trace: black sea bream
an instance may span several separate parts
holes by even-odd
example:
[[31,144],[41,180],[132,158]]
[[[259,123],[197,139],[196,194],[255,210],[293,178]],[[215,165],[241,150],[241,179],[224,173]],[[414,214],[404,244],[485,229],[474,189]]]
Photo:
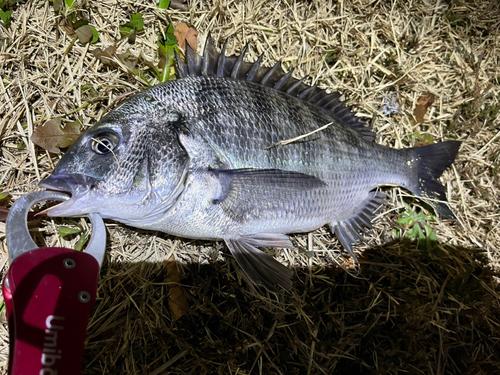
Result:
[[[244,51],[238,56],[225,56],[225,46],[219,55],[209,35],[202,58],[187,47],[187,63],[177,58],[179,79],[155,86],[133,96],[80,136],[59,162],[52,175],[40,183],[41,187],[70,193],[72,199],[50,211],[51,216],[78,216],[92,212],[134,227],[161,231],[178,236],[196,239],[223,240],[250,280],[275,292],[279,286],[290,290],[292,271],[257,248],[262,247],[294,247],[285,234],[311,231],[328,224],[344,247],[353,255],[352,247],[360,238],[364,226],[370,226],[374,210],[383,202],[385,195],[375,189],[383,185],[398,185],[425,199],[444,217],[454,217],[446,203],[445,188],[437,181],[443,171],[454,161],[460,142],[450,141],[417,148],[398,150],[376,144],[374,133],[345,106],[338,93],[329,94],[315,86],[311,87],[283,72],[279,63],[271,68],[260,67],[261,58],[253,64],[243,61]],[[314,132],[310,135],[286,145],[277,143]]]

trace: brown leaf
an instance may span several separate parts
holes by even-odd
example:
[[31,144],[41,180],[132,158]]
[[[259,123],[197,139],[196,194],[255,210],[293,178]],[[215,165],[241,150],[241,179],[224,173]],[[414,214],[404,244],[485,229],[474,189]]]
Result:
[[167,261],[167,274],[166,281],[169,285],[168,301],[169,305],[172,315],[172,319],[175,321],[181,318],[189,309],[189,304],[187,298],[187,294],[184,288],[180,284],[181,280],[183,276],[182,270],[177,264],[173,256]]
[[136,57],[127,49],[128,50],[123,53],[119,54],[116,54],[117,58],[127,67],[132,71],[136,70],[136,67],[139,61],[140,60]]
[[60,28],[71,37],[75,35],[75,31],[73,26],[72,23],[64,18],[62,18],[59,23]]
[[60,11],[63,10],[64,6],[64,0],[54,0],[53,3],[54,12],[57,14],[59,14]]
[[170,8],[184,11],[188,11],[189,9],[187,5],[185,4],[186,0],[172,0],[170,3]]
[[0,222],[6,222],[7,217],[10,210],[11,209],[9,209],[5,207],[0,207]]
[[76,30],[76,34],[80,43],[84,45],[88,43],[92,40],[93,36],[93,32],[91,28],[87,26],[81,26]]
[[81,133],[80,127],[81,125],[79,121],[71,122],[67,123],[63,128],[61,125],[61,118],[56,118],[46,122],[43,126],[40,126],[35,129],[31,137],[32,142],[50,152],[55,153],[59,153],[61,148],[69,147],[78,137]]
[[178,40],[177,44],[181,49],[185,50],[186,46],[186,40],[188,43],[195,52],[197,51],[197,40],[198,32],[195,28],[191,27],[184,23],[180,23],[175,26],[174,33]]
[[413,113],[417,124],[422,124],[424,121],[424,117],[426,113],[429,106],[433,104],[435,97],[434,95],[430,93],[426,93],[425,95],[419,97],[418,101]]
[[107,49],[102,50],[99,48],[97,48],[91,52],[94,56],[100,60],[104,65],[115,66],[116,66],[116,64],[113,60],[113,56],[116,52],[116,47],[112,45],[106,48]]

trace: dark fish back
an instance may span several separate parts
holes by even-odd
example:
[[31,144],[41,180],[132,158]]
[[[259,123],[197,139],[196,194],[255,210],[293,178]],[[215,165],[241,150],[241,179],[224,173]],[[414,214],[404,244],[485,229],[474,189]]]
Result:
[[363,122],[353,114],[352,107],[345,105],[345,101],[341,100],[341,94],[337,92],[329,93],[315,86],[310,86],[304,83],[306,77],[300,80],[292,76],[293,70],[286,73],[282,69],[280,60],[271,68],[261,66],[262,54],[255,63],[244,62],[244,58],[248,45],[244,48],[239,56],[225,56],[227,40],[219,54],[216,49],[210,33],[206,40],[203,57],[196,54],[187,43],[186,50],[186,63],[176,54],[179,77],[183,78],[188,76],[221,77],[231,78],[236,80],[252,82],[261,86],[272,88],[298,98],[303,101],[310,103],[329,112],[330,116],[342,123],[348,125],[357,131],[366,139],[375,141],[375,135],[367,124]]

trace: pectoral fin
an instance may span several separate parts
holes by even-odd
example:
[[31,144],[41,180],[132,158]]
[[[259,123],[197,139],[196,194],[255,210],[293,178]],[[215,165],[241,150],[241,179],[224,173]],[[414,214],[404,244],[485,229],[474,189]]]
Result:
[[299,172],[276,169],[263,169],[245,168],[243,169],[225,169],[211,170],[211,172],[231,183],[231,186],[226,187],[235,191],[249,191],[248,187],[260,187],[273,189],[286,190],[306,191],[307,190],[326,186],[325,182],[314,176]]
[[228,238],[224,240],[235,259],[242,269],[247,277],[255,284],[264,286],[268,291],[278,293],[278,286],[291,291],[293,271],[289,269],[272,257],[257,248],[258,247],[271,247],[294,248],[288,237],[282,234],[258,234],[251,236],[247,236],[236,238]]
[[213,170],[209,172],[216,175],[220,184],[220,194],[214,199],[220,203],[225,213],[235,221],[242,222],[267,217],[271,214],[278,216],[282,213],[296,207],[296,202],[301,201],[309,190],[320,188],[326,185],[320,178],[303,173],[273,169],[250,169],[222,170]]

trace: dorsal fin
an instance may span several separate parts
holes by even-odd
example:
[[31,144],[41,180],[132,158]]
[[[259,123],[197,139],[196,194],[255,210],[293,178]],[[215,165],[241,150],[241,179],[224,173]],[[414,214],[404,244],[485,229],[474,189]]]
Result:
[[179,78],[190,76],[209,76],[226,77],[239,80],[246,80],[282,91],[290,95],[297,97],[329,112],[331,116],[340,122],[351,127],[368,140],[375,141],[375,135],[367,124],[354,115],[351,106],[346,106],[344,101],[340,99],[341,95],[337,92],[328,93],[316,86],[310,86],[304,83],[304,78],[300,80],[292,77],[292,71],[285,73],[282,68],[280,61],[270,68],[261,66],[262,54],[255,63],[250,63],[243,60],[248,45],[244,47],[240,56],[225,56],[227,40],[224,44],[221,53],[217,52],[210,33],[206,40],[203,56],[198,56],[187,42],[186,47],[186,63],[176,54]]

